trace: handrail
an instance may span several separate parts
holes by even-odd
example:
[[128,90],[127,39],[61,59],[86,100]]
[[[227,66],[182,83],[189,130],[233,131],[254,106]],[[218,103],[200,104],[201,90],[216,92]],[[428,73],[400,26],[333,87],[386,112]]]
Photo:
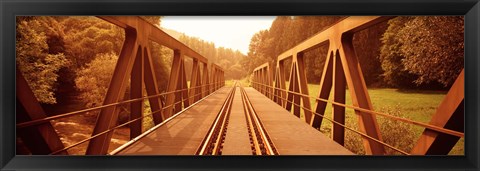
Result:
[[[285,92],[290,93],[301,96],[306,97],[320,101],[331,103],[335,105],[350,108],[364,112],[370,113],[371,114],[375,114],[386,117],[391,119],[408,123],[430,129],[431,130],[459,137],[464,137],[464,133],[448,129],[442,128],[437,126],[424,123],[404,118],[399,117],[384,113],[365,109],[363,108],[358,107],[344,104],[333,101],[326,99],[315,97],[287,90],[285,90],[267,85],[257,82],[252,81],[252,83],[258,84],[262,86],[264,86],[268,88],[272,88]],[[278,97],[282,98],[281,97],[272,93],[271,95]],[[271,92],[267,91],[265,92],[269,93]]]
[[[138,118],[136,118],[107,130],[99,133],[83,140],[82,140],[62,149],[50,153],[50,155],[57,154],[61,152],[69,149],[79,145],[88,141],[99,136],[113,131],[116,129],[130,124],[146,117],[151,116],[156,113],[161,112],[162,110],[171,106],[173,106],[179,103],[181,103],[184,101],[179,101],[177,102],[167,106],[162,107],[160,110],[152,111],[148,114],[146,114]],[[190,97],[187,99],[193,98],[202,94],[201,92],[200,92],[191,97]],[[170,120],[165,120],[165,121],[161,123],[164,123]],[[208,90],[210,90],[214,89],[214,87],[213,87]],[[183,110],[179,112],[178,113],[184,112],[183,111]],[[200,101],[204,99],[203,97],[202,99],[198,101]]]
[[308,110],[314,114],[328,120],[329,121],[333,123],[341,126],[364,137],[370,139],[379,143],[396,151],[406,155],[410,155],[410,154],[406,152],[388,144],[382,141],[376,139],[362,132],[355,130],[352,128],[348,127],[345,125],[333,120],[333,119],[326,117],[322,114],[320,114],[316,112],[306,108],[289,100],[285,98],[281,97],[277,96],[279,95],[274,95],[293,104],[294,105],[306,110]]
[[[44,118],[25,122],[20,123],[16,124],[17,129],[18,128],[23,128],[37,125],[42,124],[48,122],[52,120],[59,119],[84,113],[109,107],[116,106],[124,104],[128,104],[134,102],[140,101],[145,99],[158,98],[164,95],[180,92],[183,92],[187,90],[202,87],[217,84],[215,83],[209,83],[211,84],[206,84],[198,86],[182,89],[174,91],[166,92],[154,95],[147,96],[140,98],[132,99],[119,102],[90,108],[61,114]],[[212,88],[208,90],[210,91],[214,88],[212,86]],[[202,93],[197,93],[200,94]],[[162,107],[165,108],[167,107]]]

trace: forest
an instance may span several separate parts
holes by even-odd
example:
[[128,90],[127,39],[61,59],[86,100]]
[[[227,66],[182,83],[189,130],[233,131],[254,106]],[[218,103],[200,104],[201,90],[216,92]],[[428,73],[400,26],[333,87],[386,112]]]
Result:
[[[372,87],[387,87],[413,89],[444,89],[449,88],[463,68],[464,44],[464,23],[463,16],[417,16],[405,17],[401,16],[379,24],[356,33],[353,41],[356,53],[360,63],[367,86]],[[278,16],[268,30],[259,31],[252,37],[247,57],[241,63],[250,73],[258,66],[266,62],[275,63],[278,55],[342,19],[344,17],[328,16]],[[328,44],[304,53],[307,79],[310,83],[319,83],[328,48]]]
[[[16,18],[16,63],[35,95],[49,116],[102,105],[106,93],[125,37],[124,30],[114,25],[93,16],[20,16]],[[391,88],[411,90],[448,90],[464,67],[464,16],[401,16],[389,20],[354,34],[353,44],[368,88]],[[208,58],[209,62],[217,64],[225,70],[225,79],[251,79],[251,72],[258,66],[267,62],[275,64],[277,56],[283,52],[343,19],[343,16],[277,16],[269,29],[258,31],[251,39],[248,54],[243,54],[238,50],[217,46],[212,42],[161,27],[161,16],[149,16],[143,18],[202,55]],[[155,70],[160,91],[164,91],[167,85],[171,67],[173,50],[150,41],[151,53],[154,60]],[[304,53],[307,80],[311,85],[319,85],[328,48],[324,45]],[[96,113],[90,113],[81,121],[73,121],[79,124],[91,125],[81,136],[88,136],[96,119]],[[120,114],[119,124],[129,120],[129,108],[127,104]],[[73,143],[74,132],[60,132],[60,136]],[[191,73],[192,60],[186,60],[186,73]],[[129,97],[128,87],[125,97]],[[187,80],[191,76],[187,74]]]

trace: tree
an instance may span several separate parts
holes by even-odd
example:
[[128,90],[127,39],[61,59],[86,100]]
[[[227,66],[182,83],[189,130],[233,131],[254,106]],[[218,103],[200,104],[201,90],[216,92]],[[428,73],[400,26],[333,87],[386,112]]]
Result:
[[248,73],[252,73],[254,69],[255,68],[260,65],[266,62],[270,62],[274,60],[273,59],[269,53],[269,47],[271,44],[268,39],[269,39],[269,31],[267,30],[262,30],[254,34],[249,45],[248,59],[246,58],[245,60],[249,60],[242,63],[247,63],[247,61],[249,65],[248,69]]
[[94,107],[102,104],[105,96],[107,92],[109,84],[113,75],[113,74],[118,57],[116,54],[112,53],[97,54],[94,60],[93,60],[80,70],[79,70],[77,74],[77,78],[75,79],[76,87],[80,92],[80,99],[86,103],[86,107]]
[[380,58],[380,48],[382,44],[381,38],[385,31],[387,27],[387,22],[383,22],[356,33],[354,35],[353,40],[353,44],[355,48],[355,52],[359,61],[365,81],[367,86],[372,85],[383,85],[383,80],[382,76],[383,72],[379,58]]
[[402,43],[400,51],[405,58],[401,60],[407,70],[412,74],[419,75],[415,82],[417,84],[422,84],[437,81],[446,87],[452,85],[455,80],[463,68],[464,60],[464,21],[463,16],[430,16],[428,17],[416,17],[412,20],[408,21],[405,25],[398,33],[399,39]]
[[412,17],[406,17],[400,16],[395,18],[388,21],[388,27],[381,39],[383,45],[381,46],[380,51],[380,58],[381,66],[384,72],[383,75],[385,82],[391,86],[398,87],[407,87],[411,86],[411,83],[415,80],[415,76],[404,69],[404,64],[402,63],[403,55],[400,51],[400,49],[403,44],[400,40],[397,34],[405,25],[405,23],[412,19]]
[[65,57],[63,53],[49,53],[49,47],[47,43],[46,28],[44,23],[47,18],[37,18],[19,17],[17,21],[16,58],[17,65],[39,102],[49,104],[56,104],[55,91],[56,87],[55,86],[58,76],[58,71],[62,68],[68,65],[68,61]]
[[123,29],[95,17],[80,17],[76,16],[74,17],[69,17],[61,23],[65,26],[65,30],[66,38],[65,36],[66,56],[76,65],[71,69],[74,71],[83,67],[88,63],[93,60],[96,55],[102,53],[108,53],[113,52],[118,55],[120,52],[124,39],[124,33]]
[[[183,35],[179,36],[179,41],[185,44],[192,49],[208,59],[210,63],[214,63],[222,67],[225,71],[225,79],[229,79],[237,77],[238,73],[234,73],[234,71],[230,70],[231,66],[240,65],[241,61],[245,61],[245,55],[238,51],[239,50],[235,51],[229,48],[221,47],[216,48],[214,43],[205,41],[196,37],[192,37],[183,34]],[[189,73],[192,69],[192,60],[186,60],[185,64],[186,68],[186,72]],[[190,74],[187,74],[187,79],[190,79]],[[239,78],[244,77],[245,73],[241,72],[243,75]]]
[[389,21],[389,25],[387,30],[382,37],[383,46],[381,48],[381,53],[380,58],[386,82],[398,87],[404,87],[416,83],[412,86],[434,85],[439,83],[445,87],[452,85],[456,78],[463,68],[464,56],[463,52],[464,46],[463,40],[464,32],[464,21],[462,16],[436,16],[422,17],[418,17],[398,17]]

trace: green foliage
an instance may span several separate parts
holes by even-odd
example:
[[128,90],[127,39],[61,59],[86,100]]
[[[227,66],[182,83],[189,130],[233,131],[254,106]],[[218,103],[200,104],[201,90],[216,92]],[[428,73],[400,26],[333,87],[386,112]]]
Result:
[[162,16],[139,16],[144,19],[148,22],[158,27],[160,27],[161,23],[161,20]]
[[380,50],[380,58],[381,66],[384,71],[383,76],[386,83],[392,86],[398,87],[402,87],[410,84],[414,79],[414,75],[408,73],[404,68],[405,68],[402,62],[403,57],[399,50],[402,45],[397,35],[397,34],[404,26],[407,21],[411,20],[411,17],[397,17],[388,21],[388,27],[381,39],[383,44]]
[[109,53],[113,52],[118,55],[123,44],[124,36],[124,32],[121,28],[95,17],[69,17],[61,22],[65,27],[65,40],[66,54],[69,59],[74,62],[74,71],[81,68],[94,59],[97,54],[104,53]]
[[86,107],[92,107],[97,106],[102,104],[105,96],[107,92],[110,81],[112,77],[115,66],[118,56],[113,53],[108,53],[104,54],[100,54],[96,55],[95,59],[88,63],[85,67],[78,71],[76,80],[75,78],[76,88],[81,92],[80,99],[86,103]]
[[249,72],[252,72],[257,66],[261,65],[266,62],[272,62],[271,56],[268,51],[270,49],[268,49],[271,44],[269,36],[269,31],[267,30],[263,30],[258,32],[251,38],[251,41],[249,47],[248,58],[245,58],[242,62],[243,66],[248,69]]
[[364,78],[366,85],[377,87],[383,85],[383,81],[382,74],[383,72],[379,58],[380,58],[380,48],[382,44],[380,39],[387,28],[387,23],[385,22],[370,27],[354,34],[353,40],[353,44],[355,48],[355,52],[361,67]]
[[[241,62],[245,69],[248,69],[248,73],[252,73],[253,69],[266,62],[275,64],[277,58],[280,54],[312,36],[320,31],[325,29],[342,18],[344,17],[330,16],[297,16],[293,17],[289,16],[278,16],[273,22],[269,30],[263,30],[256,33],[252,38],[249,49],[248,58]],[[310,82],[319,82],[326,57],[328,47],[322,46],[322,47],[313,49],[304,53],[305,63],[305,68],[307,75],[307,80]],[[287,74],[290,73],[287,68]]]
[[436,81],[446,86],[451,86],[463,68],[464,58],[464,23],[463,16],[432,16],[430,17],[416,17],[412,20],[407,22],[404,28],[399,31],[398,34],[400,40],[403,44],[399,51],[406,57],[402,61],[408,71],[419,76],[415,81],[416,84],[428,83],[432,81]]
[[[416,142],[415,141],[416,134],[411,124],[395,120],[381,116],[376,116],[381,134],[384,142],[407,153],[410,152]],[[352,131],[346,131],[345,140],[345,147],[350,150],[356,154],[365,154],[363,143],[362,136]],[[402,118],[408,118],[402,111],[400,107],[383,106],[377,111],[384,113],[394,116]],[[357,130],[358,130],[358,120],[355,116],[355,119],[346,119],[347,121],[346,125]],[[388,147],[384,146],[386,155],[401,155],[403,154]]]
[[[410,152],[416,142],[415,141],[415,135],[411,124],[391,119],[380,116],[377,116],[378,123],[380,128],[380,131],[382,135],[383,141],[384,142],[406,152]],[[379,109],[380,112],[402,118],[406,118],[406,116],[400,112],[399,107],[385,107]],[[385,147],[386,154],[391,155],[400,155],[401,153],[397,151],[387,147]]]
[[462,16],[432,16],[430,17],[398,17],[393,19],[388,22],[389,26],[382,38],[383,45],[381,49],[380,61],[383,69],[386,82],[397,87],[403,87],[410,85],[413,81],[417,86],[433,83],[439,83],[446,87],[451,85],[460,72],[463,67],[464,57],[463,51],[464,49],[464,42],[463,38],[464,34],[464,21]]
[[58,71],[62,68],[68,65],[68,61],[65,57],[63,53],[59,53],[53,54],[49,53],[49,47],[47,43],[47,34],[44,30],[50,29],[44,23],[50,19],[44,18],[19,18],[17,21],[16,60],[19,68],[39,102],[43,103],[52,104],[56,103],[55,93],[55,86],[58,76]]
[[166,89],[170,75],[171,67],[173,56],[173,51],[159,44],[152,41],[149,44],[151,52],[150,53],[152,57],[153,62],[154,70],[156,77],[158,88],[160,92],[166,90]]

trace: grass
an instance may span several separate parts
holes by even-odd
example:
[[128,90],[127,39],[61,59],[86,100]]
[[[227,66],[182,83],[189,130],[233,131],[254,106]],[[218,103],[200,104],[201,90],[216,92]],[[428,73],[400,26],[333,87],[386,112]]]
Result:
[[[377,88],[375,89],[368,89],[368,93],[370,97],[374,110],[381,112],[392,111],[392,109],[396,112],[401,114],[400,116],[408,119],[425,123],[429,123],[437,108],[447,93],[446,91],[409,91],[387,88]],[[353,109],[347,108],[346,111],[346,126],[357,128],[358,119]],[[461,138],[450,152],[449,155],[464,155],[464,138]],[[415,144],[425,128],[419,126],[411,125],[413,142]],[[331,131],[332,123],[324,118],[321,126],[320,131],[331,137]],[[318,97],[320,85],[309,84],[308,88],[310,96]],[[328,103],[324,113],[325,117],[332,118],[332,104]],[[350,96],[349,90],[346,90],[346,105],[352,105],[352,100]],[[316,100],[310,97],[310,103],[313,111],[316,106]],[[379,123],[389,119],[381,116],[376,116]],[[301,119],[304,119],[303,109],[301,111]],[[332,92],[329,98],[329,100],[332,100]]]

